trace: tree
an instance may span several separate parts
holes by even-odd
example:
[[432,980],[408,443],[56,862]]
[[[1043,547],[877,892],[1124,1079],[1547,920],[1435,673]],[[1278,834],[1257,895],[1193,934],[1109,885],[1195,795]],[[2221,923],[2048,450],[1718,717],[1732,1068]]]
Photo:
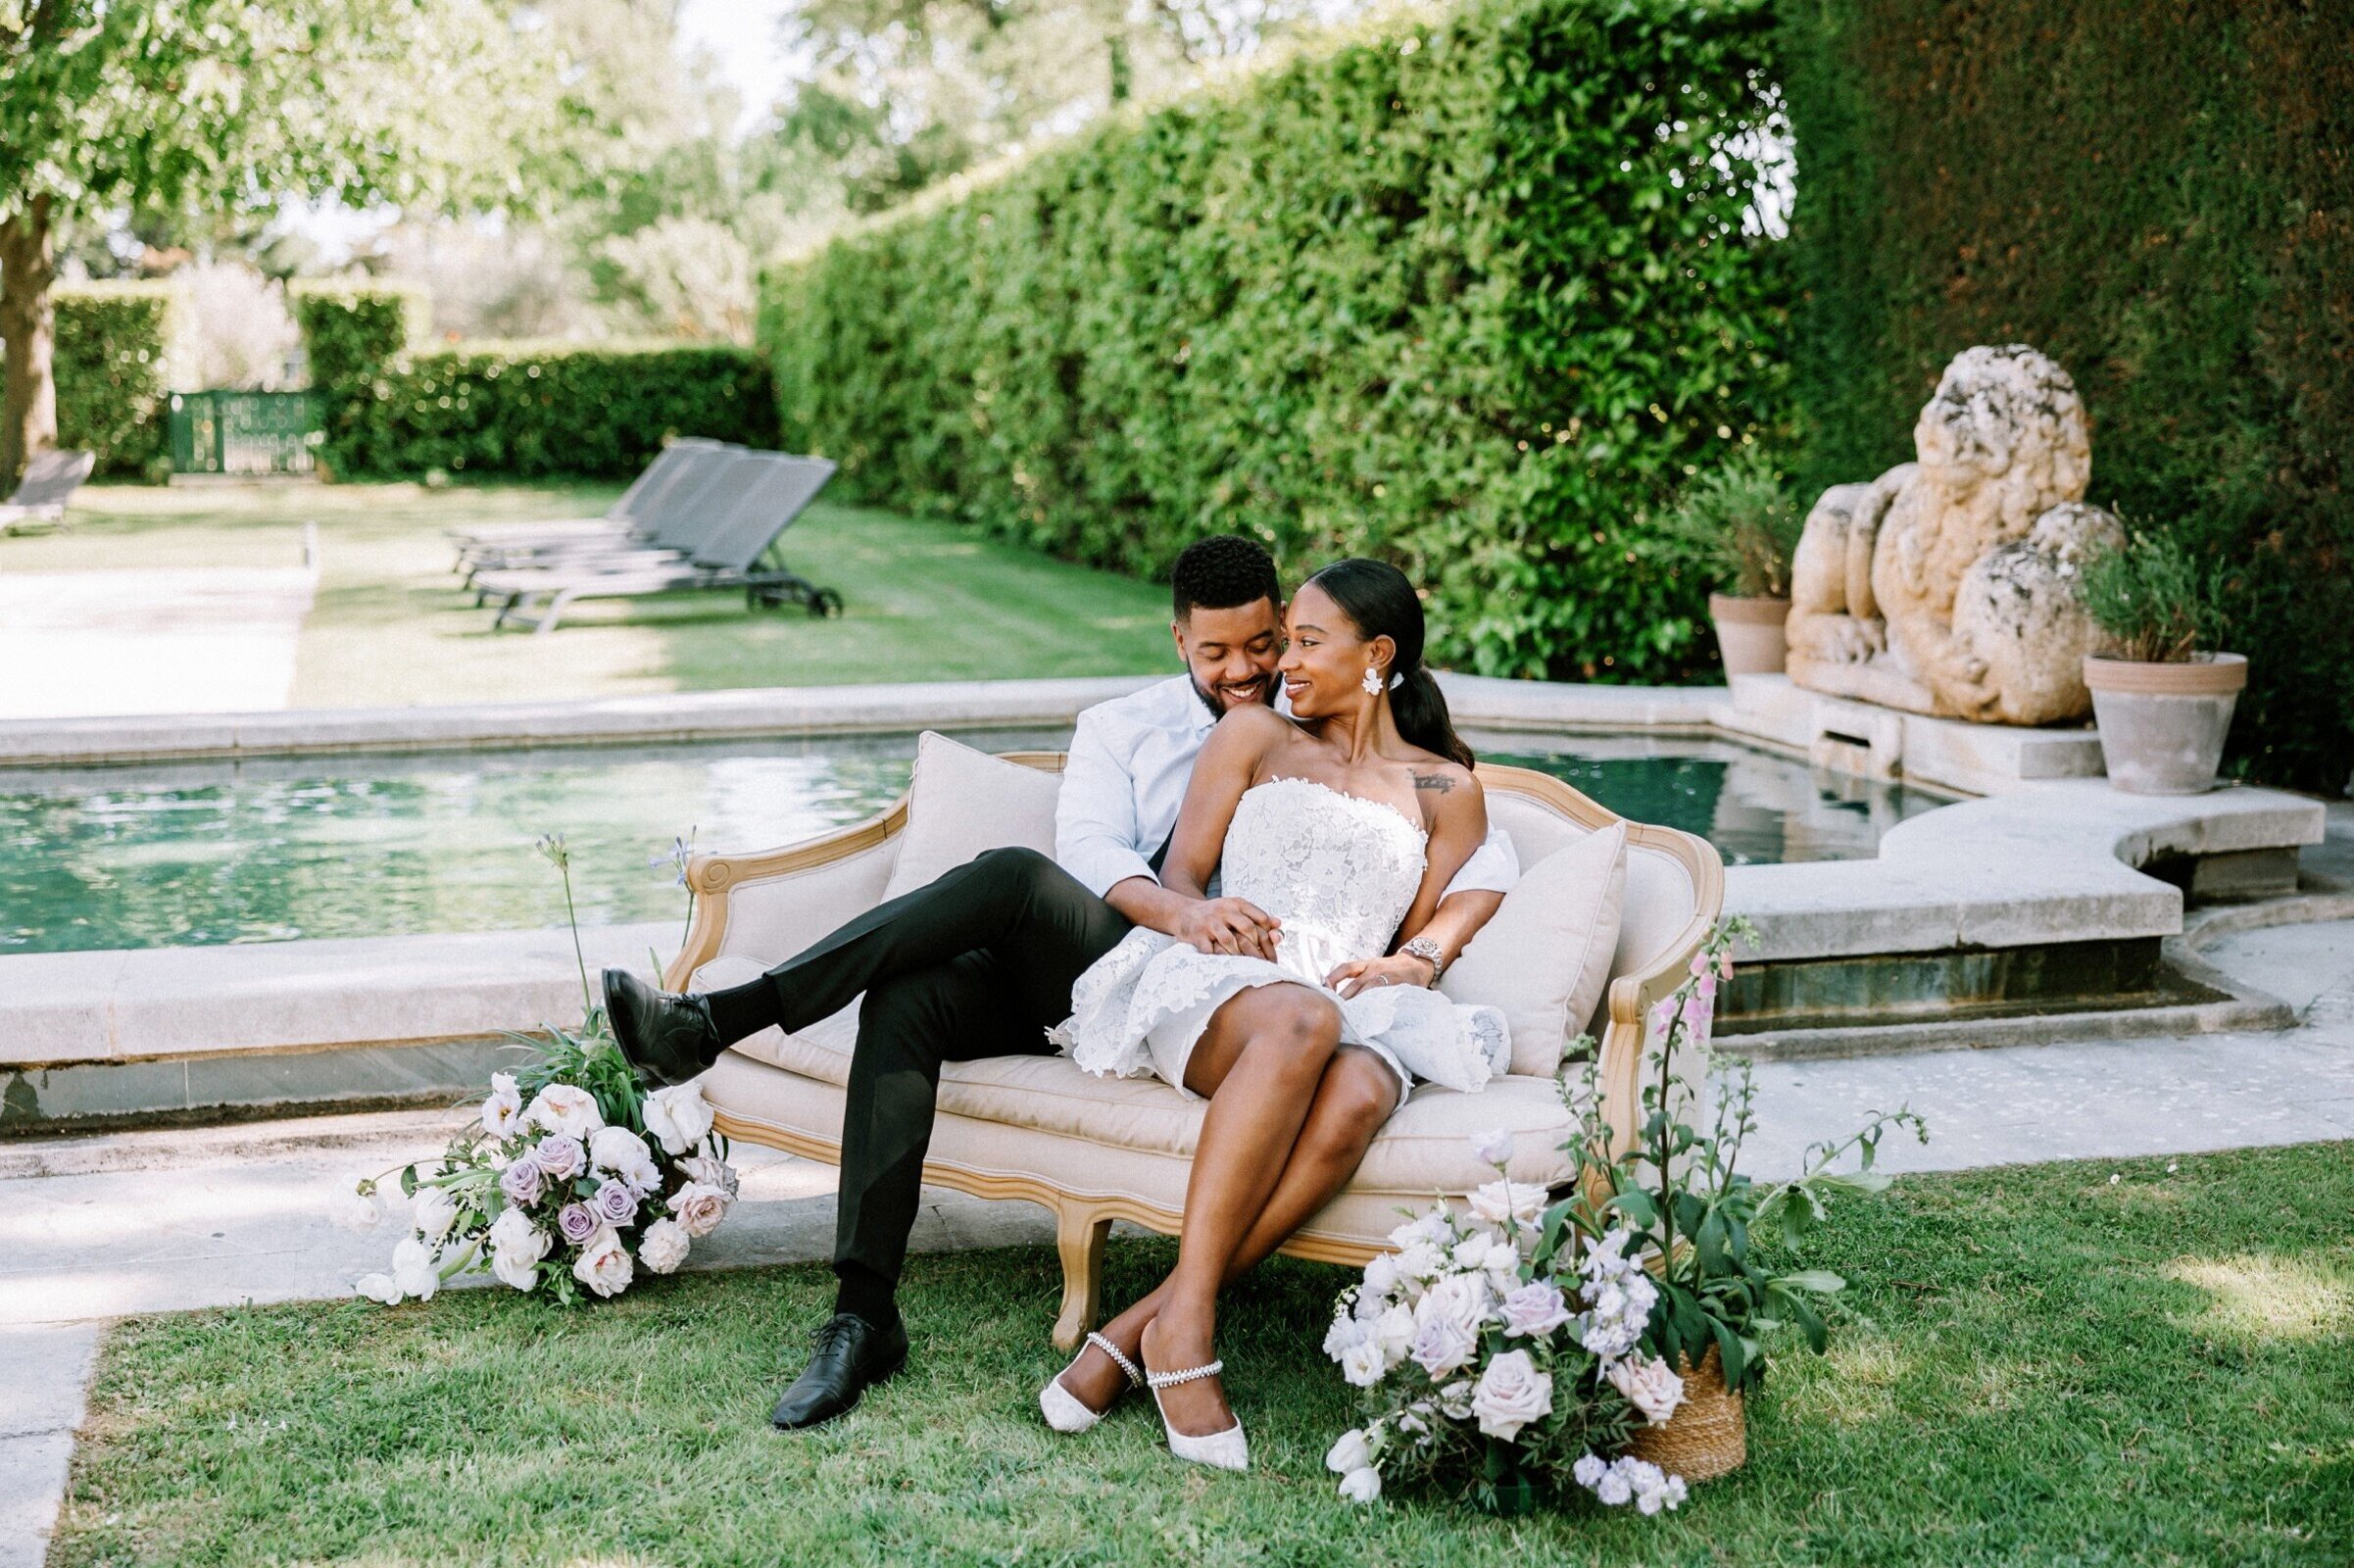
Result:
[[535,12],[503,0],[0,0],[0,335],[5,337],[5,401],[0,403],[0,478],[13,478],[27,457],[56,441],[52,287],[61,229],[119,211],[225,215],[271,211],[286,196],[429,210],[529,209],[574,178],[597,147]]

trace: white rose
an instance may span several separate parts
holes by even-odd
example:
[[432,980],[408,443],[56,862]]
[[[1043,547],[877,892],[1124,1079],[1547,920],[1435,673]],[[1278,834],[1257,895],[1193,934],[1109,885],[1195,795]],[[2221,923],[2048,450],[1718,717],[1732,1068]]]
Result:
[[551,1133],[561,1133],[584,1140],[605,1123],[594,1099],[586,1090],[571,1085],[551,1084],[539,1092],[524,1112],[524,1120]]
[[590,1239],[572,1265],[573,1277],[598,1296],[608,1298],[617,1295],[631,1284],[633,1273],[632,1261],[615,1229],[608,1225],[601,1227]]
[[1345,1380],[1355,1387],[1370,1387],[1381,1380],[1387,1369],[1380,1346],[1369,1339],[1350,1346],[1341,1358],[1341,1367]]
[[1481,1375],[1472,1394],[1471,1410],[1483,1434],[1507,1441],[1515,1439],[1523,1427],[1552,1411],[1552,1379],[1539,1368],[1526,1350],[1511,1350],[1496,1357]]
[[530,1292],[538,1283],[537,1266],[552,1247],[552,1239],[521,1210],[509,1207],[492,1223],[488,1234],[494,1274],[504,1283],[519,1291]]
[[1372,1460],[1365,1433],[1362,1429],[1353,1429],[1342,1435],[1329,1451],[1326,1462],[1329,1470],[1337,1475],[1371,1466]]
[[728,1200],[722,1189],[696,1181],[683,1187],[668,1200],[667,1206],[692,1237],[699,1239],[710,1235],[726,1215]]
[[1380,1477],[1376,1470],[1368,1466],[1348,1472],[1340,1483],[1339,1493],[1345,1499],[1357,1503],[1369,1503],[1379,1499],[1381,1489]]
[[1472,1136],[1470,1143],[1473,1156],[1485,1164],[1500,1167],[1508,1163],[1514,1151],[1514,1139],[1509,1132],[1499,1129],[1493,1129]]
[[1436,1244],[1426,1238],[1415,1240],[1397,1254],[1397,1270],[1403,1279],[1419,1283],[1435,1279],[1447,1271],[1447,1253]]
[[459,1204],[446,1189],[428,1186],[419,1190],[415,1200],[412,1217],[415,1231],[425,1243],[437,1245],[448,1235],[459,1217]]
[[480,1109],[480,1124],[485,1132],[497,1140],[511,1139],[522,1130],[522,1102],[513,1074],[501,1072],[492,1074],[492,1091]]
[[1470,1196],[1469,1207],[1477,1218],[1500,1229],[1510,1225],[1532,1228],[1538,1227],[1545,1202],[1545,1189],[1540,1185],[1496,1180],[1483,1185]]
[[1402,1303],[1396,1303],[1385,1310],[1375,1324],[1374,1338],[1390,1367],[1404,1359],[1411,1348],[1417,1325],[1413,1310]]
[[1684,1382],[1663,1358],[1653,1357],[1643,1362],[1630,1357],[1610,1365],[1606,1374],[1613,1387],[1644,1415],[1648,1424],[1656,1426],[1667,1421],[1684,1398]]
[[355,1284],[356,1295],[389,1306],[397,1304],[404,1298],[401,1290],[387,1273],[377,1272],[363,1276]]
[[649,1226],[640,1240],[638,1257],[652,1272],[665,1275],[674,1272],[686,1259],[690,1250],[689,1235],[683,1226],[670,1219],[659,1219]]
[[1372,1331],[1367,1324],[1350,1313],[1338,1311],[1324,1339],[1322,1348],[1329,1358],[1339,1360],[1353,1347],[1370,1337]]
[[1389,1238],[1393,1246],[1402,1250],[1419,1241],[1427,1241],[1443,1248],[1451,1244],[1453,1237],[1450,1216],[1443,1209],[1435,1209],[1415,1219],[1404,1223],[1391,1231]]
[[1457,1270],[1468,1272],[1485,1272],[1494,1269],[1499,1260],[1511,1267],[1517,1268],[1518,1253],[1515,1248],[1483,1229],[1474,1233],[1456,1244],[1451,1254],[1451,1261]]
[[647,1130],[658,1140],[666,1153],[674,1157],[685,1154],[712,1129],[715,1113],[707,1102],[698,1084],[690,1083],[658,1090],[646,1097],[641,1109]]
[[1413,1309],[1418,1328],[1438,1319],[1450,1321],[1462,1330],[1466,1337],[1474,1338],[1491,1314],[1492,1293],[1484,1276],[1476,1273],[1451,1275],[1433,1284]]
[[596,1130],[588,1140],[588,1152],[592,1165],[621,1180],[634,1191],[642,1195],[657,1190],[662,1182],[649,1147],[637,1134],[620,1126],[605,1126]]
[[1367,1263],[1364,1273],[1363,1296],[1386,1297],[1396,1288],[1398,1278],[1398,1261],[1392,1253],[1378,1253]]
[[440,1281],[432,1250],[425,1243],[413,1236],[399,1243],[394,1250],[391,1272],[392,1281],[402,1294],[422,1300],[429,1300],[438,1289]]

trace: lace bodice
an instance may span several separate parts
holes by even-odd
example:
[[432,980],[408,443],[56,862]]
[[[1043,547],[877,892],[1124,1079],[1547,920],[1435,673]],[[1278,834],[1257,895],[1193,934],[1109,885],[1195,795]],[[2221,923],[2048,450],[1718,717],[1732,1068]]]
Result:
[[1385,955],[1426,872],[1426,833],[1394,808],[1305,779],[1279,777],[1251,787],[1239,800],[1228,830],[1221,869],[1221,892],[1247,900],[1281,922],[1278,961],[1305,978],[1318,981],[1338,963]]

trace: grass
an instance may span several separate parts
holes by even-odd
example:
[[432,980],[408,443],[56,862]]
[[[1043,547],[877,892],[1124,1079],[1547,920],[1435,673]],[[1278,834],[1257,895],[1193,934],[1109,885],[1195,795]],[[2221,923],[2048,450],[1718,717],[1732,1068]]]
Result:
[[[1356,1509],[1338,1501],[1320,1456],[1350,1417],[1348,1392],[1317,1348],[1341,1271],[1280,1260],[1237,1289],[1221,1346],[1257,1467],[1246,1478],[1215,1477],[1170,1460],[1141,1400],[1081,1440],[1050,1434],[1031,1400],[1059,1360],[1044,1342],[1057,1281],[1051,1249],[919,1257],[904,1297],[919,1349],[907,1372],[840,1423],[797,1437],[770,1432],[763,1415],[829,1299],[830,1276],[809,1265],[681,1277],[577,1315],[480,1290],[390,1311],[355,1303],[224,1310],[124,1321],[107,1339],[52,1564],[1065,1562],[1827,1565],[2345,1563],[2354,1552],[2354,1161],[2339,1144],[2137,1163],[2077,1163],[1901,1181],[1884,1202],[1851,1207],[1806,1258],[1853,1279],[1853,1321],[1823,1359],[1787,1349],[1751,1414],[1749,1466],[1657,1521],[1586,1507],[1500,1522],[1432,1499]],[[1142,1289],[1171,1257],[1164,1242],[1115,1246],[1106,1278],[1114,1298]]]
[[1174,668],[1164,589],[1049,560],[952,525],[817,503],[785,537],[782,555],[797,570],[844,595],[846,614],[818,621],[798,610],[748,612],[741,595],[719,592],[579,604],[550,637],[490,632],[491,615],[461,591],[441,530],[458,523],[597,514],[617,495],[617,485],[486,483],[432,491],[412,483],[208,489],[99,485],[81,491],[66,532],[0,540],[0,571],[300,564],[303,522],[318,521],[323,569],[319,596],[299,641],[293,707],[338,707],[567,698],[742,686],[850,684],[1158,672]]

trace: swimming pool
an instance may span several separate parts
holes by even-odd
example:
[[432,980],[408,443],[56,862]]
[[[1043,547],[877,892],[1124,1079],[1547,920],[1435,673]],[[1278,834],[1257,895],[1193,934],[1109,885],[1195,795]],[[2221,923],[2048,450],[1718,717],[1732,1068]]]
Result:
[[[618,747],[368,755],[0,771],[0,955],[543,927],[564,923],[563,889],[534,841],[556,831],[566,841],[578,916],[584,925],[679,917],[687,910],[670,853],[681,838],[702,850],[750,850],[788,843],[878,812],[906,787],[915,739],[904,734]],[[1915,790],[1846,778],[1723,742],[1630,736],[1469,735],[1483,758],[1544,768],[1625,814],[1701,833],[1733,863],[1869,858],[1888,825],[1944,802]],[[965,736],[988,750],[1060,749],[1066,729]]]

